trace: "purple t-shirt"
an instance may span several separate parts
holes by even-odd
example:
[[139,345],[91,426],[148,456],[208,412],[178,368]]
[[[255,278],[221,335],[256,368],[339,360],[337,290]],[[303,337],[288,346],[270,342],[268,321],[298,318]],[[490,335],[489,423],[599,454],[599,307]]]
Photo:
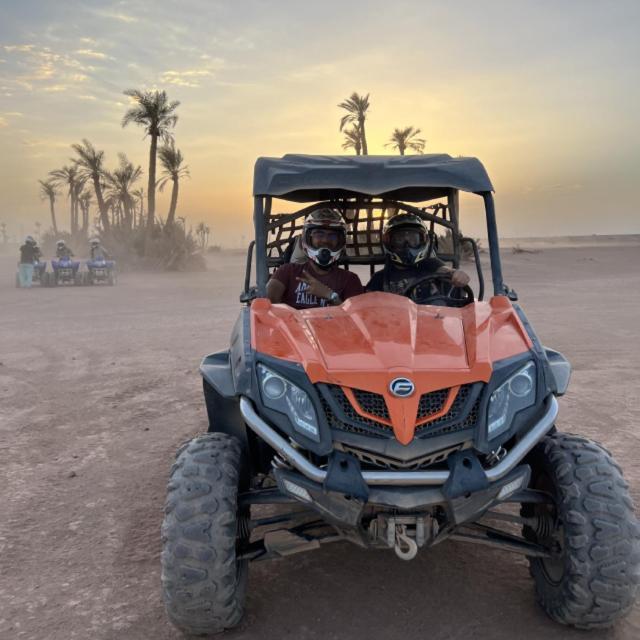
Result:
[[279,267],[271,277],[282,283],[285,287],[282,302],[296,309],[302,309],[327,306],[328,300],[316,297],[308,292],[309,287],[305,282],[301,282],[296,279],[306,273],[321,282],[337,293],[342,300],[365,292],[359,278],[356,274],[335,266],[323,273],[319,273],[306,264],[288,263]]

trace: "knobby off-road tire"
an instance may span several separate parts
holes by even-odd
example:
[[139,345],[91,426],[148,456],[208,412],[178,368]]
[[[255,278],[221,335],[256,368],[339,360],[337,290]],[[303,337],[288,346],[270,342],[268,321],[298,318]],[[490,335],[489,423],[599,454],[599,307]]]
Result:
[[165,605],[170,620],[186,634],[200,635],[217,633],[237,625],[242,618],[248,574],[248,562],[236,560],[236,542],[239,534],[237,496],[243,461],[240,443],[236,438],[222,433],[208,433],[193,439],[179,450],[176,461],[171,471],[162,530],[162,582]]
[[[585,629],[608,627],[630,610],[634,603],[640,574],[640,529],[621,469],[609,452],[596,443],[579,436],[558,433],[545,438],[532,452],[530,460],[533,476],[532,485],[555,495],[557,506],[555,515],[560,526],[555,537],[563,550],[556,562],[530,557],[530,571],[535,583],[538,601],[547,614],[557,622]],[[523,533],[528,539],[546,542],[526,526]],[[522,513],[531,516],[533,507],[525,506]],[[536,507],[537,512],[544,511],[545,507]]]

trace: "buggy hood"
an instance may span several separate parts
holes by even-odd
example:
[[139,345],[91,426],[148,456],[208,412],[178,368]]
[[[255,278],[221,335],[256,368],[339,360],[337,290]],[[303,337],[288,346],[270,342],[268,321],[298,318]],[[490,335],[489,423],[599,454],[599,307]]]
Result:
[[[321,382],[380,394],[386,399],[396,438],[406,445],[413,437],[418,403],[421,394],[479,381],[489,382],[493,362],[525,352],[531,348],[531,341],[510,302],[505,296],[495,296],[488,302],[477,302],[462,308],[454,308],[417,305],[408,298],[388,293],[375,292],[357,296],[336,307],[295,310],[284,304],[273,305],[266,299],[255,300],[251,307],[251,336],[253,349],[261,353],[301,364],[312,383]],[[399,377],[409,378],[415,384],[415,392],[409,398],[397,398],[388,391],[391,381]]]

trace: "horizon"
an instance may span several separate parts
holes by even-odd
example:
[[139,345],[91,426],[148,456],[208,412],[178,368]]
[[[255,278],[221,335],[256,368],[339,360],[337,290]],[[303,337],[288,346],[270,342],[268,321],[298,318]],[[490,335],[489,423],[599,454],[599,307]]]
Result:
[[[70,161],[72,144],[86,138],[106,152],[108,168],[114,168],[120,151],[145,172],[138,186],[146,187],[148,144],[139,128],[119,125],[128,104],[123,92],[126,88],[163,89],[180,104],[174,138],[191,170],[191,179],[182,181],[178,211],[194,227],[200,220],[212,226],[211,243],[238,248],[251,234],[251,193],[253,165],[257,156],[279,156],[285,153],[340,154],[343,137],[337,127],[344,112],[336,106],[353,92],[370,95],[371,107],[366,123],[370,154],[392,154],[385,146],[394,127],[417,126],[426,141],[425,153],[477,156],[485,165],[494,185],[500,236],[506,238],[637,234],[640,228],[635,187],[640,177],[640,136],[637,125],[639,44],[634,32],[640,13],[637,3],[569,3],[560,7],[544,3],[462,3],[453,8],[403,1],[390,8],[381,2],[303,6],[286,1],[273,7],[253,0],[238,8],[191,0],[179,6],[158,1],[149,20],[146,2],[64,2],[48,5],[29,0],[5,7],[0,36],[0,143],[5,151],[0,161],[0,222],[6,222],[10,233],[29,232],[36,221],[49,226],[48,204],[39,199],[37,180]],[[461,196],[462,228],[468,236],[484,237],[480,203]],[[68,228],[68,201],[60,195],[56,207],[61,227]],[[170,192],[158,195],[157,215],[166,216]]]

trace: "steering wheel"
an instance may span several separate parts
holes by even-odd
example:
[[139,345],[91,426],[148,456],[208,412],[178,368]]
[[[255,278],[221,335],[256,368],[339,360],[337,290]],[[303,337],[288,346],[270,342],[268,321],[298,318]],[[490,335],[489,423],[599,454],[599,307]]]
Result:
[[[458,307],[462,307],[473,302],[474,298],[473,290],[467,285],[461,287],[457,287],[452,284],[452,275],[449,273],[432,273],[419,278],[409,283],[401,294],[408,297],[418,304],[423,304],[439,306]],[[428,291],[434,283],[438,289],[438,293],[433,294],[421,297],[419,290],[421,286],[427,286]]]

